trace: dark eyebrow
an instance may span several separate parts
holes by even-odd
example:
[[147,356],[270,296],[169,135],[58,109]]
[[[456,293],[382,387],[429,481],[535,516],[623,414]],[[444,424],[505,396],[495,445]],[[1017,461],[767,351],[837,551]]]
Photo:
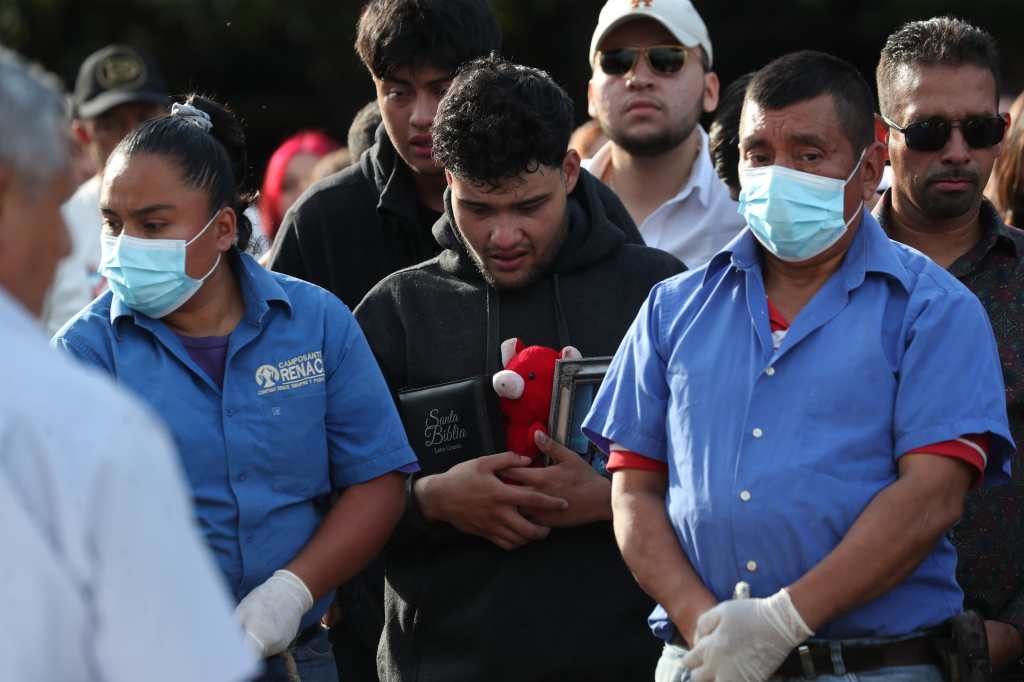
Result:
[[410,87],[412,86],[411,82],[397,78],[393,77],[385,77],[381,78],[382,82],[387,83],[401,85]]
[[750,148],[764,146],[768,143],[762,136],[752,134],[741,139],[740,146],[744,148]]
[[[128,212],[130,216],[137,217],[144,217],[149,214],[163,210],[172,210],[176,208],[176,206],[169,204],[156,204],[148,206]],[[116,212],[105,206],[101,206],[101,212],[105,214],[116,214]]]
[[[798,144],[813,146],[823,149],[828,149],[829,145],[826,139],[818,135],[811,133],[792,133],[787,135],[788,139]],[[767,140],[763,137],[758,135],[750,135],[741,140],[741,147],[747,149],[764,146],[768,144]]]
[[799,144],[817,147],[823,149],[828,149],[830,145],[828,143],[826,139],[818,135],[811,133],[792,133],[787,137]]
[[517,206],[523,206],[525,205],[539,203],[548,199],[553,194],[549,192],[524,198],[524,199],[516,203]]
[[468,199],[460,197],[456,199],[459,204],[465,206],[469,208],[481,209],[487,209],[491,208],[490,205],[484,202],[475,201]]

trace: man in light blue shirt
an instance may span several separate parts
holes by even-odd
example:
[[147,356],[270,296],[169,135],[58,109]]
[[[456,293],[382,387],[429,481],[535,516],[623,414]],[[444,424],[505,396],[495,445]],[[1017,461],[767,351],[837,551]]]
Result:
[[[882,149],[874,140],[871,91],[854,67],[827,55],[803,51],[778,59],[760,71],[749,87],[741,123],[741,208],[749,227],[706,266],[656,286],[618,352],[583,429],[611,456],[616,534],[624,556],[640,583],[661,604],[651,617],[652,630],[667,642],[657,680],[764,682],[767,678],[812,675],[828,680],[865,672],[895,680],[941,680],[929,632],[962,610],[953,549],[944,534],[959,516],[966,491],[983,477],[990,483],[1005,476],[1011,450],[999,360],[985,313],[971,292],[921,254],[890,242],[862,204],[873,193],[883,166]],[[748,586],[753,599],[732,599]]]

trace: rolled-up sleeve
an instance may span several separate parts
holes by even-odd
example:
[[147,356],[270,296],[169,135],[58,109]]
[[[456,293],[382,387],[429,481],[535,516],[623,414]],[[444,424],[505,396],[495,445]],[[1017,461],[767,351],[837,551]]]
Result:
[[589,413],[583,423],[583,431],[602,451],[608,452],[613,441],[625,449],[658,461],[666,461],[667,457],[665,424],[669,400],[669,389],[666,376],[666,359],[662,351],[659,306],[661,287],[660,283],[651,292],[619,347]]
[[907,332],[906,345],[899,370],[899,383],[894,411],[894,450],[897,457],[922,447],[972,434],[988,434],[990,444],[984,481],[988,485],[1007,482],[1010,471],[1010,461],[1014,448],[1008,425],[1002,369],[991,326],[984,310],[976,298],[965,290],[940,292],[923,301]]

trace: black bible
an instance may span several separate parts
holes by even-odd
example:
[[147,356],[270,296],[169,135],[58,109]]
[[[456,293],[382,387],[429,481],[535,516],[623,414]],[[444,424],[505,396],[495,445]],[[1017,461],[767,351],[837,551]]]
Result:
[[481,456],[501,452],[504,448],[504,428],[497,395],[493,389],[490,377],[479,376],[423,388],[400,391],[398,395],[399,411],[410,443],[418,458],[422,474],[427,475],[445,472],[456,464]]

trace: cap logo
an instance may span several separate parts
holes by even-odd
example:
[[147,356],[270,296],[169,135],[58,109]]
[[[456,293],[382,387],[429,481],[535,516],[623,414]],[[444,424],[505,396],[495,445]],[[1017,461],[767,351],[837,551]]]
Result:
[[134,55],[128,54],[116,54],[105,59],[99,66],[96,72],[97,81],[104,89],[117,89],[137,87],[145,81],[146,75],[145,66],[141,60]]
[[638,9],[642,6],[645,8],[651,8],[653,4],[653,0],[631,0],[631,9]]

